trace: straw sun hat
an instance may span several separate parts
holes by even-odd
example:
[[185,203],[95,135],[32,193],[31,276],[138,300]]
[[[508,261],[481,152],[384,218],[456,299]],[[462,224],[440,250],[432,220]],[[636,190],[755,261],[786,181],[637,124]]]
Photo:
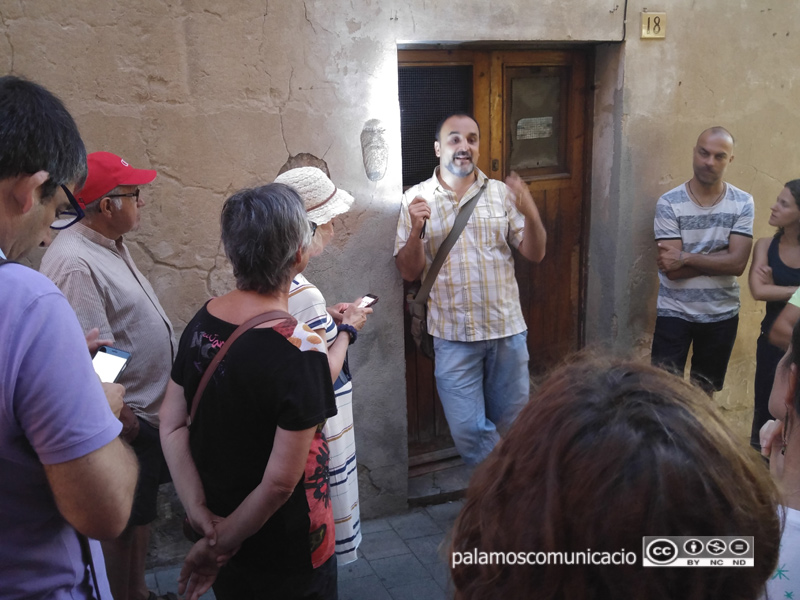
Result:
[[300,167],[284,172],[276,178],[275,182],[289,186],[295,189],[304,202],[309,219],[318,225],[325,224],[335,217],[348,211],[355,200],[350,194],[337,188],[324,172],[315,167]]

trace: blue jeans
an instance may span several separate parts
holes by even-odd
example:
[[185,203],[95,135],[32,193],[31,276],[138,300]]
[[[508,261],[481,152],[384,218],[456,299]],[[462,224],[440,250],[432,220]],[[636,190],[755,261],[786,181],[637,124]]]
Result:
[[486,341],[470,342],[448,341],[434,336],[435,360],[435,375],[438,392],[456,447],[466,464],[473,466],[485,459],[499,441],[498,426],[503,432],[508,428],[529,399],[530,381],[528,369],[529,356],[526,343],[527,331],[509,337]]

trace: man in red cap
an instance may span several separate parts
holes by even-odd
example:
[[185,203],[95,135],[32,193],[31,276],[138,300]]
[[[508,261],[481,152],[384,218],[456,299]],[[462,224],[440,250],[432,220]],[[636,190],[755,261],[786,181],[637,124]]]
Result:
[[117,381],[126,387],[125,404],[121,418],[124,426],[123,437],[132,444],[140,463],[140,474],[130,522],[121,537],[102,544],[113,597],[117,600],[147,600],[152,596],[145,584],[145,561],[150,533],[149,524],[157,517],[156,504],[158,485],[170,479],[160,446],[158,413],[168,380],[175,349],[173,328],[152,287],[135,265],[123,240],[124,235],[138,227],[143,201],[140,187],[155,180],[156,171],[134,168],[119,156],[106,152],[94,152],[87,157],[88,173],[85,185],[75,194],[86,215],[83,220],[58,235],[43,257],[40,270],[58,286],[70,302],[84,331],[99,327],[101,339],[111,340],[115,347],[131,353],[130,362]]

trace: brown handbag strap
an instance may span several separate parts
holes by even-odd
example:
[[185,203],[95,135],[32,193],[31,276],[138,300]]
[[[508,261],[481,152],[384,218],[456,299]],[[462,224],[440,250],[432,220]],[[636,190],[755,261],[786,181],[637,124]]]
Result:
[[193,421],[201,398],[212,376],[233,342],[245,332],[259,324],[273,320],[281,319],[292,318],[292,315],[285,311],[279,310],[259,314],[239,326],[228,338],[209,364],[203,375],[196,391],[193,397],[190,414],[187,418],[187,427],[190,428]]

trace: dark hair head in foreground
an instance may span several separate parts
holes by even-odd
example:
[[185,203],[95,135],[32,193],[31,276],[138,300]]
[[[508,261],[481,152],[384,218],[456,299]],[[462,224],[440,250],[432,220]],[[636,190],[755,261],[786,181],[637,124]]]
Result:
[[[458,599],[468,600],[493,598],[580,599],[730,599],[753,600],[760,596],[777,560],[781,534],[777,492],[758,456],[734,437],[702,390],[659,369],[635,362],[580,358],[553,373],[522,412],[505,439],[473,475],[464,509],[454,526],[453,552],[586,552],[634,552],[636,564],[608,565],[459,565],[452,569]],[[643,568],[642,563],[642,537],[646,535],[669,536],[755,536],[755,568]]]
[[46,171],[50,177],[42,186],[41,199],[45,200],[51,197],[60,185],[76,183],[80,187],[86,175],[86,152],[75,122],[60,100],[42,86],[15,76],[0,77],[0,179]]

